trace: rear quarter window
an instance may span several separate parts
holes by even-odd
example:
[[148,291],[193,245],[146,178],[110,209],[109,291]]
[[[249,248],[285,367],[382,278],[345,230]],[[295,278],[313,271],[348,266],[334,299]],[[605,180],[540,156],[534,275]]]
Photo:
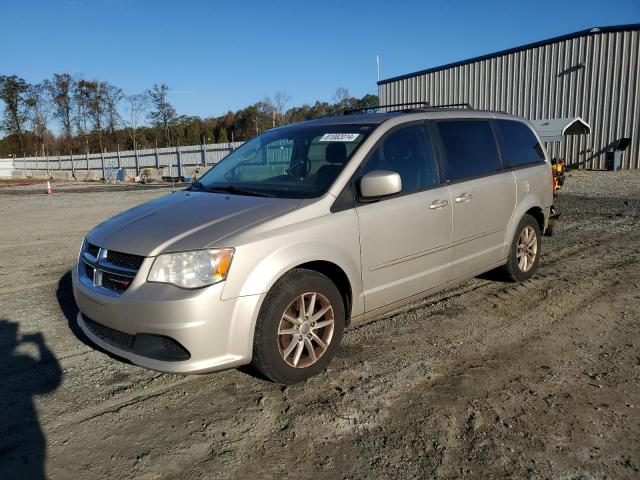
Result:
[[521,122],[508,120],[496,120],[497,128],[499,132],[501,150],[506,166],[511,167],[539,163],[545,160],[543,151],[535,135],[527,125]]
[[437,122],[437,126],[445,152],[447,166],[446,170],[448,180],[453,181],[482,176],[500,171],[502,167],[495,138],[489,121],[483,120],[457,120]]

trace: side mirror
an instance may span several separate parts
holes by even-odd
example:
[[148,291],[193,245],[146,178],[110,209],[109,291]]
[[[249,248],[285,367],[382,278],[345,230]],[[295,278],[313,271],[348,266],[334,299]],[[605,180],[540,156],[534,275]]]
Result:
[[360,196],[364,199],[374,199],[392,195],[402,191],[402,183],[400,175],[396,172],[381,170],[375,170],[366,174],[360,179],[359,188]]

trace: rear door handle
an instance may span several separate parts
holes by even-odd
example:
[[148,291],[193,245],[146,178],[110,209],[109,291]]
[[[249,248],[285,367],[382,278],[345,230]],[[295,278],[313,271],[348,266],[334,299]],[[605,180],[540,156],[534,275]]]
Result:
[[468,202],[472,197],[472,195],[468,193],[462,193],[462,194],[455,198],[455,202],[458,203]]
[[442,208],[448,205],[449,202],[446,200],[434,200],[429,206],[430,209],[437,209]]

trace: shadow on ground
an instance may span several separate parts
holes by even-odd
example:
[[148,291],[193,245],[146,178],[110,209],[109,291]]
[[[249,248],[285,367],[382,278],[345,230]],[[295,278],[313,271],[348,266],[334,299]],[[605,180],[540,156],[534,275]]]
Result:
[[105,354],[114,359],[124,363],[131,364],[129,360],[125,359],[105,350],[98,345],[94,344],[84,333],[78,324],[77,319],[79,311],[73,295],[72,276],[70,269],[60,278],[56,292],[56,296],[59,307],[66,319],[70,330],[80,341],[92,349],[97,350]]
[[[0,478],[31,479],[45,478],[44,468],[47,448],[45,437],[40,425],[33,401],[35,395],[43,395],[53,391],[59,386],[62,376],[62,370],[57,360],[47,346],[43,336],[40,332],[20,336],[18,323],[5,319],[0,319]],[[38,359],[22,351],[34,346],[38,351]]]
[[82,331],[77,322],[77,316],[79,311],[73,295],[72,280],[72,275],[70,269],[59,279],[56,294],[58,304],[67,321],[69,328],[75,336],[85,344],[93,348],[94,346]]

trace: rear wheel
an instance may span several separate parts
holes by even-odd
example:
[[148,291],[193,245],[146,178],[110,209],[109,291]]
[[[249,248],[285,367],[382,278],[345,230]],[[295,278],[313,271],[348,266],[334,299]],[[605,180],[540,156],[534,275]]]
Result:
[[509,279],[513,281],[520,282],[527,280],[533,276],[537,270],[541,251],[541,234],[540,227],[536,219],[529,214],[525,214],[518,225],[510,250],[507,262],[503,269]]
[[254,338],[252,366],[269,379],[279,383],[290,384],[302,381],[323,371],[335,355],[339,346],[345,325],[345,316],[344,305],[339,290],[329,278],[317,272],[303,269],[294,269],[281,278],[270,290],[265,299],[258,318]]

